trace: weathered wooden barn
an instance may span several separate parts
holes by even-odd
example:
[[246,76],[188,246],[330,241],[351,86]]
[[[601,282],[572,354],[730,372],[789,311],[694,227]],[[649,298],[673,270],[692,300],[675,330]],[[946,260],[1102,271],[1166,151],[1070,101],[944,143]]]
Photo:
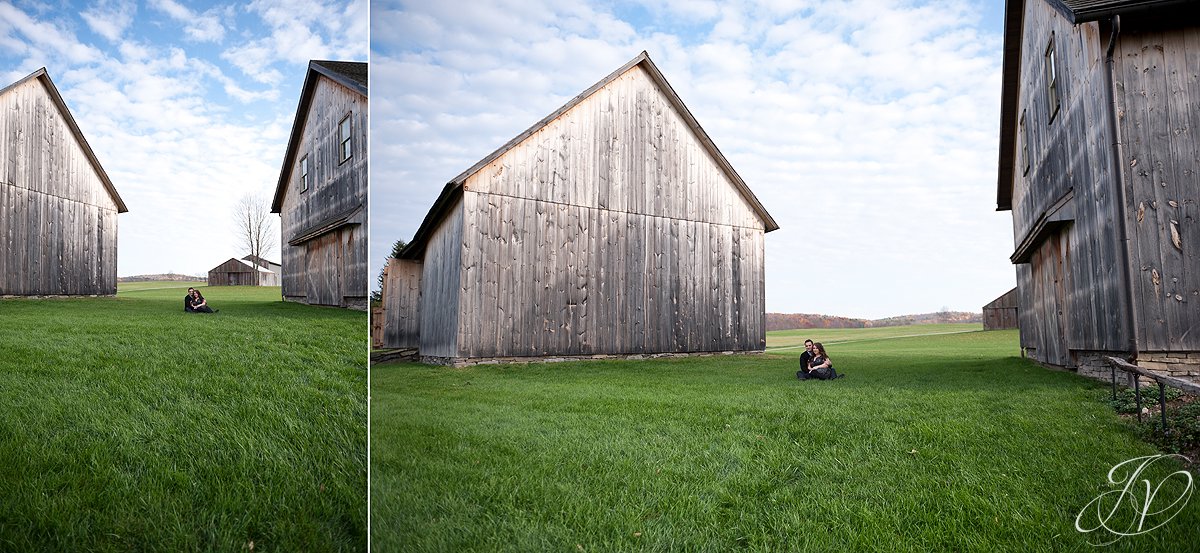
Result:
[[760,351],[765,347],[764,234],[779,227],[680,100],[645,51],[450,181],[441,193],[411,241],[389,268],[390,283],[385,293],[385,344],[390,347],[418,346],[421,357],[431,361],[459,364],[502,358],[748,351]]
[[117,215],[128,210],[88,143],[44,67],[0,90],[0,262],[0,296],[85,295],[114,295],[117,289]]
[[368,90],[367,86],[368,64],[359,62],[311,61],[302,90],[292,131],[272,204],[272,212],[281,214],[282,296],[287,300],[312,304],[367,309],[367,292]]
[[1144,0],[1010,0],[1006,6],[997,209],[1012,211],[1015,250],[1010,257],[1017,271],[1021,344],[1032,357],[1046,364],[1075,368],[1084,374],[1107,377],[1109,370],[1100,357],[1114,354],[1135,360],[1144,367],[1179,374],[1196,373],[1200,359],[1200,222],[1196,219],[1200,189],[1200,7],[1196,3]]
[[984,330],[999,330],[1019,328],[1018,322],[1019,298],[1018,289],[1014,288],[983,307],[982,314]]
[[281,265],[249,255],[239,259],[233,257],[208,271],[207,286],[281,286]]

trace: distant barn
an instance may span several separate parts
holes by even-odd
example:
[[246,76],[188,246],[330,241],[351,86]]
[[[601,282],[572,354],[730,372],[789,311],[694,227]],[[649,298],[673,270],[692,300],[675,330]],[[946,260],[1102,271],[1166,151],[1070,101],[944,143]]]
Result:
[[281,265],[252,255],[248,255],[240,259],[232,258],[215,267],[208,272],[207,286],[279,286]]
[[281,213],[282,294],[285,300],[314,304],[367,309],[367,233],[366,229],[368,173],[367,146],[368,114],[367,63],[311,60],[302,90],[292,131],[272,204],[272,213]]
[[644,52],[449,182],[396,262],[390,264],[386,291],[384,341],[388,347],[416,346],[427,361],[463,364],[498,358],[760,351],[765,347],[764,234],[779,227],[681,101]]
[[1146,0],[1010,0],[1006,5],[997,209],[1012,211],[1015,249],[1010,258],[1017,268],[1021,345],[1030,356],[1046,364],[1074,368],[1083,374],[1107,378],[1110,370],[1102,358],[1110,354],[1134,360],[1143,367],[1176,375],[1200,374],[1200,224],[1197,212],[1200,190],[1200,49],[1200,3]]
[[83,135],[47,72],[43,68],[0,90],[0,295],[32,296],[45,295],[114,295],[117,283],[117,215],[128,210]]
[[1018,289],[1014,288],[1008,292],[983,307],[982,314],[984,330],[998,330],[1018,328],[1018,316],[1019,298]]

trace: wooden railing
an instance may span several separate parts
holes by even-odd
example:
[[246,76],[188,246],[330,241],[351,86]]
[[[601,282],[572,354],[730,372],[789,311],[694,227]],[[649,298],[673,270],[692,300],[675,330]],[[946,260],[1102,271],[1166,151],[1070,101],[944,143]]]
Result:
[[1107,356],[1103,358],[1110,364],[1112,375],[1112,399],[1116,400],[1116,373],[1118,369],[1124,372],[1133,374],[1138,421],[1142,421],[1142,405],[1139,376],[1150,378],[1158,384],[1160,409],[1162,420],[1161,430],[1165,433],[1167,424],[1166,417],[1165,386],[1171,386],[1191,394],[1200,395],[1200,385],[1186,380],[1158,374],[1137,366],[1115,357]]

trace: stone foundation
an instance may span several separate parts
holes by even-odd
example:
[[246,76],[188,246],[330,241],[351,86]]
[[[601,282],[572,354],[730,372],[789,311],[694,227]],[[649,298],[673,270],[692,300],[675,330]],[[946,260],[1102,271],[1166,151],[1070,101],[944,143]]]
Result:
[[1137,365],[1148,370],[1161,374],[1200,383],[1200,352],[1140,352]]
[[308,302],[307,297],[301,296],[283,296],[283,300],[286,301],[311,305],[318,307],[329,307],[344,308],[361,311],[368,311],[368,301],[366,297],[344,297],[342,305],[338,306],[314,304]]
[[765,352],[761,351],[733,351],[711,352],[635,354],[604,354],[530,357],[505,357],[469,358],[421,356],[420,361],[427,364],[447,366],[456,368],[481,365],[502,364],[547,363],[575,361],[602,360],[638,360],[651,359],[701,357],[727,355],[760,355]]
[[400,349],[395,349],[375,351],[370,354],[370,359],[371,363],[381,363],[405,361],[410,362],[416,362],[422,360],[417,348],[402,348]]
[[[1075,365],[1074,370],[1081,375],[1111,383],[1113,367],[1103,358],[1109,356],[1125,359],[1127,357],[1119,352],[1093,351],[1085,351],[1073,350],[1070,354]],[[1131,375],[1117,369],[1117,383],[1122,384],[1132,385]]]
[[[1140,352],[1138,358],[1133,364],[1155,373],[1200,383],[1200,352]],[[1073,367],[1062,367],[1040,362],[1038,363],[1051,368],[1072,370],[1083,376],[1110,383],[1113,377],[1113,368],[1104,358],[1109,356],[1127,360],[1127,352],[1072,350],[1070,354]],[[1117,369],[1116,376],[1118,384],[1132,387],[1134,375]],[[1036,352],[1035,348],[1027,348],[1028,357],[1035,357]],[[1141,377],[1142,384],[1153,384],[1153,380],[1147,377]]]

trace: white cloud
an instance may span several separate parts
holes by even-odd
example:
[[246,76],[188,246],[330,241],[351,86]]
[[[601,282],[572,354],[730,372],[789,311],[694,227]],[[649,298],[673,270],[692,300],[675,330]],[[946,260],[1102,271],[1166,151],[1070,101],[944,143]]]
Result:
[[35,20],[24,12],[7,3],[1,3],[0,8],[0,36],[4,37],[5,42],[13,43],[14,51],[20,53],[35,53],[44,59],[59,59],[67,63],[84,63],[98,60],[102,56],[96,48],[77,42],[72,33],[54,24]]
[[225,30],[217,9],[211,9],[203,13],[197,13],[178,3],[173,0],[151,0],[150,4],[184,26],[184,31],[191,39],[202,42],[221,42],[224,37]]
[[136,7],[133,3],[121,2],[99,2],[90,9],[81,13],[81,16],[91,29],[111,42],[118,42],[122,35],[132,22]]
[[261,83],[276,85],[284,76],[272,66],[278,63],[304,64],[313,59],[365,60],[362,48],[367,39],[369,9],[365,0],[346,2],[256,0],[245,7],[246,11],[256,14],[268,25],[265,35],[231,47],[222,52],[221,58],[238,68],[247,76]]

